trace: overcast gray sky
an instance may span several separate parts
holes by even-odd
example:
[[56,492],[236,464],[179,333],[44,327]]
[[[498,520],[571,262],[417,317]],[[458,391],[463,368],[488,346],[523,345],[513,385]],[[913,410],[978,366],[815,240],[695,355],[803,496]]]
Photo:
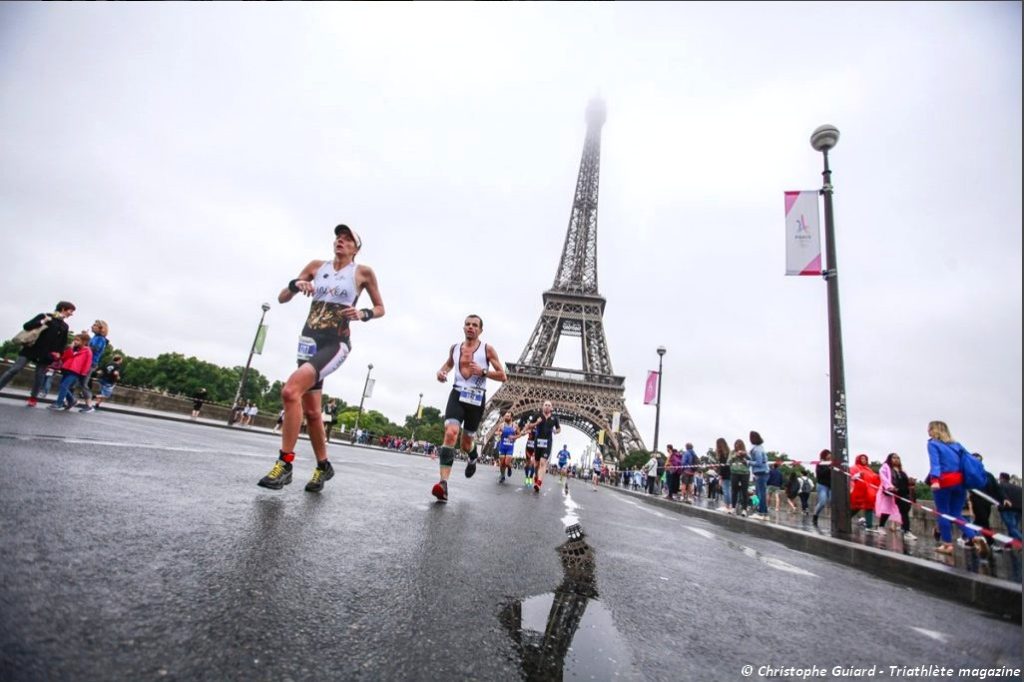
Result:
[[[106,318],[114,344],[136,357],[175,351],[227,366],[244,364],[264,300],[273,303],[266,353],[253,364],[272,380],[288,377],[308,303],[276,304],[276,293],[312,258],[330,258],[333,225],[343,221],[359,229],[366,243],[358,259],[377,270],[387,317],[355,328],[348,364],[328,380],[327,391],[357,404],[369,362],[377,383],[368,405],[400,423],[423,402],[442,408],[448,391],[433,378],[470,311],[484,316],[485,336],[505,361],[517,360],[541,311],[541,292],[552,285],[566,229],[585,131],[584,106],[598,92],[608,103],[602,145],[598,269],[613,368],[626,378],[626,404],[650,447],[656,410],[642,404],[644,378],[666,345],[660,444],[693,441],[698,450],[760,430],[768,447],[805,460],[829,444],[826,290],[819,277],[785,277],[783,191],[820,188],[821,157],[807,140],[818,124],[834,123],[843,135],[832,155],[851,454],[900,452],[912,476],[925,475],[927,421],[942,418],[969,449],[983,452],[993,471],[1021,469],[1021,4],[1007,3],[239,4],[1,4],[0,17],[0,223],[4,234],[0,328],[12,334],[25,319],[65,298],[79,305],[73,329]],[[565,439],[577,453],[585,440],[575,430]]]

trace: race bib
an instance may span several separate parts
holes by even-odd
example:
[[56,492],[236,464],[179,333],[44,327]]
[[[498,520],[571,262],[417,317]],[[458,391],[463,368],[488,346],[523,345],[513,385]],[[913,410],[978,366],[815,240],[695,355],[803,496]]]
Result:
[[536,441],[536,447],[543,449],[548,447],[548,439],[538,438]]
[[312,338],[305,336],[300,336],[298,343],[297,354],[297,359],[301,361],[308,361],[316,354],[317,350],[316,341]]
[[476,388],[464,387],[460,387],[459,401],[470,405],[479,406],[483,404],[484,390]]
[[514,445],[514,442],[512,438],[508,437],[502,439],[502,444],[506,446],[510,446]]

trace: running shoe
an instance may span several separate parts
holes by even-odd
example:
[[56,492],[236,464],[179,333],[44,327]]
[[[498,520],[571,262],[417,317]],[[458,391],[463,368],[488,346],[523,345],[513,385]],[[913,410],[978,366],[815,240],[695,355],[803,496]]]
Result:
[[434,485],[431,492],[440,502],[446,502],[448,499],[448,490],[447,481],[442,480]]
[[80,408],[79,407],[79,412],[82,413],[87,413],[94,412],[96,408],[89,406],[84,406]]
[[476,462],[479,456],[478,450],[475,446],[469,454],[469,459],[464,472],[466,478],[471,478],[475,473],[477,466]]
[[35,398],[29,398],[26,403],[26,407],[36,407],[37,405],[37,399]]
[[59,411],[65,409],[56,403],[54,403],[50,405],[47,409],[55,411]]
[[909,531],[905,531],[904,530],[903,535],[904,540],[911,541],[915,541],[918,539],[916,535]]
[[325,482],[333,478],[334,474],[333,467],[329,461],[325,461],[322,469],[319,463],[314,471],[310,480],[305,487],[305,491],[310,492],[320,492],[323,488]]
[[283,461],[278,459],[269,473],[258,482],[258,486],[277,490],[292,482],[292,465]]
[[542,484],[542,480],[536,479],[535,479],[533,487],[535,492],[539,493]]
[[533,481],[533,477],[526,477],[524,483],[524,485],[528,487],[532,485]]

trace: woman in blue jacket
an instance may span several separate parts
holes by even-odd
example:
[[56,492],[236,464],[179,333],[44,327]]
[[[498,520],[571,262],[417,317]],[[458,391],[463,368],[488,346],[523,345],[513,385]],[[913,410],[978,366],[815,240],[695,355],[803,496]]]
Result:
[[753,446],[750,451],[750,471],[754,478],[756,495],[758,496],[758,516],[763,520],[767,520],[767,484],[769,472],[769,466],[766,453],[763,447],[763,439],[757,431],[751,431],[749,437]]
[[[936,509],[940,514],[938,521],[941,543],[934,551],[944,554],[953,554],[951,521],[945,515],[965,522],[962,512],[967,494],[961,471],[961,456],[970,456],[963,446],[954,440],[946,423],[939,421],[931,421],[928,426],[928,446],[930,483]],[[971,541],[975,539],[975,531],[961,524],[964,541]]]

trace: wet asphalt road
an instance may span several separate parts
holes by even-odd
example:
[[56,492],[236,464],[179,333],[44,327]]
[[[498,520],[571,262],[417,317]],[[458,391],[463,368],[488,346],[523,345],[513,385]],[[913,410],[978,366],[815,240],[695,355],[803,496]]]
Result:
[[[273,463],[277,444],[265,435],[106,413],[55,413],[4,400],[0,411],[0,680],[206,679],[211,680],[580,679],[741,680],[743,665],[763,666],[820,667],[828,680],[849,678],[847,668],[879,668],[873,679],[894,679],[887,666],[1022,667],[1020,626],[782,546],[576,482],[566,497],[552,481],[539,496],[517,485],[498,486],[494,469],[484,467],[469,481],[457,463],[446,506],[429,497],[437,463],[420,457],[331,445],[337,474],[320,496],[302,491],[313,465],[308,443],[300,442],[295,483],[278,492],[254,485]],[[566,539],[565,526],[578,521],[591,550]]]

